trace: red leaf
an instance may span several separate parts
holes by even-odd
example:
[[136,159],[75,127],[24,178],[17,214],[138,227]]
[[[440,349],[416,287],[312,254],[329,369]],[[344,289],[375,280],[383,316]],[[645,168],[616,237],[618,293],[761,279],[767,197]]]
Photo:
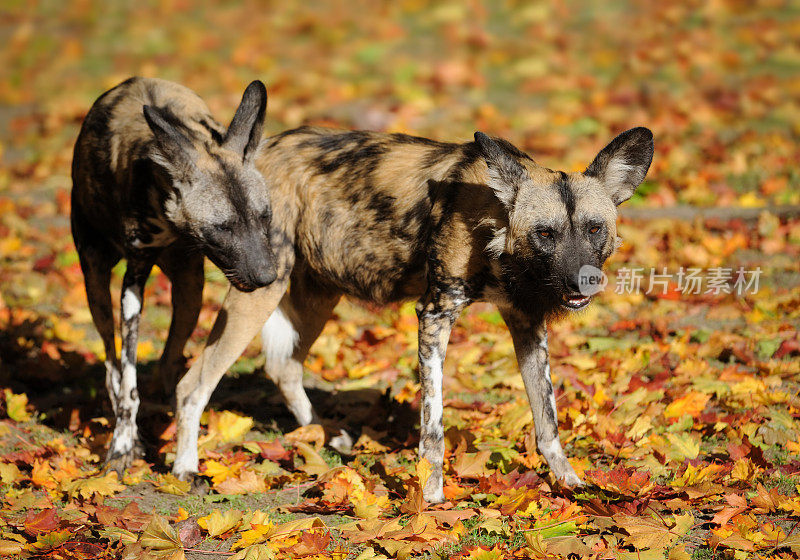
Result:
[[262,458],[277,462],[290,459],[290,450],[285,449],[276,439],[268,442],[260,441],[256,442],[261,449],[261,454]]
[[643,471],[638,471],[634,469],[629,469],[622,466],[618,466],[610,471],[605,471],[595,470],[586,472],[585,477],[587,482],[592,482],[601,488],[627,496],[636,497],[641,495],[652,489],[653,485],[650,481],[650,473]]
[[782,359],[785,355],[795,356],[800,355],[800,341],[797,339],[789,339],[782,342],[778,349],[773,356],[774,359]]
[[32,536],[36,536],[40,533],[49,533],[55,530],[59,525],[59,519],[56,508],[50,508],[35,514],[30,510],[24,522],[25,532]]

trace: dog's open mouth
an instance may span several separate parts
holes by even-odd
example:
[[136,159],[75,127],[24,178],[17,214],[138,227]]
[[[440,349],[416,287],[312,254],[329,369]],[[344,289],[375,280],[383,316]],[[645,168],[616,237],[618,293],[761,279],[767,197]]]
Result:
[[562,295],[562,305],[568,308],[573,309],[580,309],[584,307],[589,304],[591,300],[591,296],[586,296],[582,294],[572,294],[566,295]]

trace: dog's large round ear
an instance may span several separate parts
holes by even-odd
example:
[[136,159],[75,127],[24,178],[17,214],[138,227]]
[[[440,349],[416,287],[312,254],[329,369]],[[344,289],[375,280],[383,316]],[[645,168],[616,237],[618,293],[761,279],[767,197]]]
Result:
[[506,151],[498,142],[481,132],[475,132],[474,137],[476,145],[478,146],[487,165],[489,177],[488,186],[492,189],[499,200],[510,210],[513,206],[522,183],[530,178],[523,166]]
[[595,177],[601,180],[612,201],[617,205],[631,198],[635,190],[644,180],[652,160],[654,151],[653,133],[645,127],[638,127],[626,131],[620,134],[609,143],[595,158],[584,172],[585,175]]
[[144,104],[143,109],[144,117],[154,136],[158,150],[158,159],[160,164],[173,172],[178,172],[191,168],[196,156],[195,150],[191,143],[171,121],[175,118],[164,109]]
[[255,151],[261,139],[267,101],[267,93],[265,85],[258,79],[249,84],[244,93],[239,106],[233,118],[223,141],[223,146],[239,154],[244,158],[251,156]]

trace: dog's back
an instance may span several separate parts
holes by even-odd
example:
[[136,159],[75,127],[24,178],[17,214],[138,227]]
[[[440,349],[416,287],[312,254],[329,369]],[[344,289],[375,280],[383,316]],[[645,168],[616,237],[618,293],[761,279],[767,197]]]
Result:
[[[263,145],[256,165],[270,182],[275,227],[296,228],[288,235],[295,236],[298,252],[321,279],[352,296],[372,302],[385,302],[419,296],[425,289],[430,242],[439,228],[460,224],[470,233],[476,226],[474,215],[482,217],[491,213],[491,193],[483,185],[487,170],[474,143],[447,143],[408,135],[302,127],[268,139]],[[484,248],[459,235],[458,250],[467,261],[473,252],[481,252]],[[457,207],[466,204],[486,209],[483,213],[469,212]]]
[[161,108],[170,117],[170,123],[195,144],[220,143],[226,129],[215,121],[203,100],[188,88],[165,80],[133,77],[106,92],[93,104],[84,121],[75,148],[73,163],[73,210],[81,218],[92,224],[94,229],[119,244],[121,231],[121,217],[128,215],[140,215],[146,219],[158,201],[158,193],[153,190],[164,178],[154,171],[150,158],[155,138],[144,117],[143,107],[147,105]]

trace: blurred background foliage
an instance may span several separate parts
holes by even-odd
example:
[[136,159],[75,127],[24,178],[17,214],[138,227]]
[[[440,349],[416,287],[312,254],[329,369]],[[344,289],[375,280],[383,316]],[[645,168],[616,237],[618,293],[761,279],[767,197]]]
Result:
[[659,206],[676,204],[746,206],[800,203],[797,164],[800,154],[800,5],[790,1],[593,2],[589,1],[538,2],[346,1],[187,1],[5,0],[0,10],[0,192],[23,197],[68,189],[71,148],[84,114],[99,94],[131,75],[161,77],[182,83],[200,93],[221,121],[229,119],[247,82],[259,77],[269,86],[268,130],[269,134],[306,123],[406,132],[455,141],[469,140],[476,129],[508,138],[548,166],[580,170],[615,133],[642,124],[656,132],[657,152],[648,181],[634,203]]

